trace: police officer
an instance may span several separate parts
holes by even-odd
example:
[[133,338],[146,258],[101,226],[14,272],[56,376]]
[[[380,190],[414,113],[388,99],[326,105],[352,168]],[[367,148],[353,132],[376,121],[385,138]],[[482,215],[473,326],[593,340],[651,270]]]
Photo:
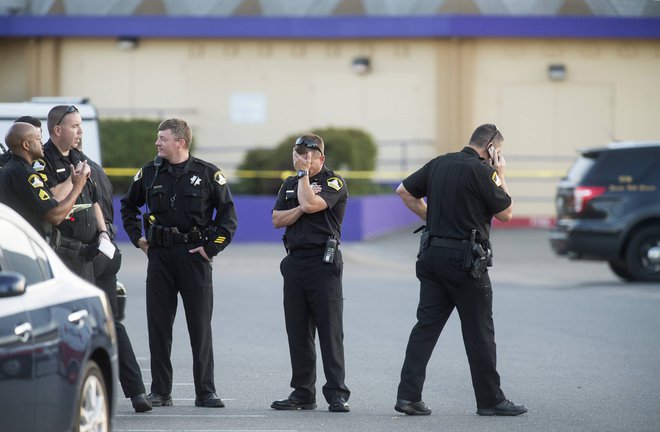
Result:
[[86,160],[91,169],[91,178],[97,189],[101,208],[110,239],[116,249],[112,258],[110,258],[104,254],[98,254],[93,261],[93,268],[96,286],[100,288],[106,293],[113,313],[117,338],[119,369],[119,378],[125,397],[130,399],[135,412],[145,412],[153,409],[147,398],[141,372],[132,345],[125,327],[121,321],[117,295],[117,274],[121,266],[122,256],[115,241],[116,229],[113,223],[114,217],[113,188],[109,179],[102,167],[82,153],[82,142],[71,152],[76,152],[81,160]]
[[[79,208],[56,227],[60,238],[55,250],[71,270],[92,283],[95,282],[92,259],[98,254],[98,243],[101,238],[110,239],[98,199],[96,187],[92,181],[87,181],[76,202]],[[82,140],[82,118],[77,108],[73,105],[57,105],[50,110],[47,122],[50,138],[44,146],[44,157],[33,162],[33,167],[44,176],[46,182],[52,190],[56,198],[68,192],[71,186],[69,178],[71,173],[70,167],[85,166],[86,171],[91,171],[86,161],[83,161],[80,152],[73,151]]]
[[[484,266],[478,273],[475,268],[485,261],[492,216],[505,223],[511,219],[512,207],[505,180],[505,161],[501,151],[503,137],[493,124],[483,124],[474,131],[468,145],[460,151],[435,158],[405,179],[397,190],[405,205],[426,222],[429,236],[416,265],[416,274],[421,283],[416,325],[412,329],[401,374],[395,410],[410,415],[429,415],[431,411],[422,400],[422,391],[428,362],[441,331],[454,308],[458,309],[479,415],[517,415],[527,412],[526,407],[508,401],[500,388],[500,377],[496,370],[496,351],[492,313],[492,286]],[[475,254],[474,250],[484,251],[484,254]]]
[[67,195],[59,201],[54,198],[52,192],[38,172],[33,169],[32,162],[39,158],[43,157],[43,153],[40,130],[31,124],[22,122],[16,122],[10,128],[5,139],[11,153],[10,159],[0,170],[0,202],[4,203],[16,211],[25,219],[45,238],[49,235],[51,226],[59,224],[68,215],[82,190],[89,174],[82,169],[77,171],[72,169],[71,189]]
[[[150,399],[153,406],[172,406],[172,367],[170,359],[173,323],[177,307],[177,294],[182,296],[193,355],[193,372],[196,395],[195,405],[202,407],[224,407],[223,401],[217,396],[214,381],[214,365],[211,326],[213,295],[211,259],[229,244],[237,227],[237,219],[231,194],[222,172],[213,165],[190,155],[189,151],[193,131],[183,119],[168,119],[159,124],[156,145],[159,154],[154,161],[147,164],[137,173],[128,192],[122,199],[121,213],[125,229],[134,245],[141,248],[148,256],[147,281],[147,313],[152,379]],[[146,203],[148,212],[143,216],[147,227],[146,239],[142,234],[140,207]]]
[[342,282],[343,260],[338,247],[348,194],[345,180],[324,165],[324,143],[321,137],[311,134],[305,134],[296,140],[293,152],[293,165],[298,174],[286,179],[280,188],[272,215],[272,221],[275,228],[286,227],[284,238],[287,254],[279,266],[284,279],[284,308],[292,370],[291,386],[294,390],[286,399],[274,401],[270,407],[277,410],[316,409],[316,350],[314,342],[316,330],[318,331],[326,383],[323,387],[323,393],[331,412],[348,412],[350,391],[344,383],[345,375],[343,337],[343,305]]

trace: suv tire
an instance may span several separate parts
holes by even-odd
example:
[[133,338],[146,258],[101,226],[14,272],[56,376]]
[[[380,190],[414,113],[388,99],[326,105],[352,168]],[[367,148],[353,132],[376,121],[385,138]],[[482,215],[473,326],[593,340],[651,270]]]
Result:
[[660,282],[660,227],[646,227],[634,234],[627,247],[625,256],[626,264],[628,270],[635,280],[639,281]]
[[617,276],[626,281],[635,281],[635,279],[628,269],[624,262],[620,261],[614,261],[610,260],[612,261],[608,261],[609,266],[613,273],[615,273]]

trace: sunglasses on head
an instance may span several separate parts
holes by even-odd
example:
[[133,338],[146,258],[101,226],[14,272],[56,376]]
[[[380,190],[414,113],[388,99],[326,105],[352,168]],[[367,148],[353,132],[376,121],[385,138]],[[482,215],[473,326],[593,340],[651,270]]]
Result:
[[314,142],[303,137],[300,137],[296,140],[295,145],[303,145],[308,148],[313,150],[317,150],[318,151],[323,155],[323,153],[317,143]]
[[491,137],[487,142],[487,143],[491,143],[495,139],[499,132],[496,127],[494,134]]
[[66,109],[62,115],[59,119],[59,121],[55,124],[59,126],[66,115],[74,112],[78,112],[78,111],[77,107],[73,105],[69,105]]

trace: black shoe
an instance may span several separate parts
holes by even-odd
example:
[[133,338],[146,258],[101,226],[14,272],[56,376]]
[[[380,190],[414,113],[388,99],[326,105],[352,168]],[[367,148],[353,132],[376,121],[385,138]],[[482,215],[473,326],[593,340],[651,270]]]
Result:
[[397,412],[405,413],[407,415],[430,415],[432,412],[432,410],[426,406],[426,404],[422,401],[413,402],[408,400],[398,399],[394,407]]
[[130,397],[134,410],[139,413],[148,411],[152,410],[152,406],[145,393],[143,393]]
[[171,396],[172,395],[162,395],[154,393],[150,393],[147,397],[147,399],[153,407],[166,406],[172,406],[173,402]]
[[287,398],[283,400],[279,400],[275,401],[271,404],[271,408],[278,410],[309,410],[317,408],[317,405],[315,401],[307,402],[301,400],[292,395]]
[[195,406],[199,407],[216,408],[221,408],[226,407],[224,403],[215,393],[211,393],[201,397],[196,398],[195,402]]
[[336,396],[333,400],[329,405],[329,411],[334,412],[349,412],[350,408],[344,396]]
[[515,416],[526,413],[529,410],[523,405],[516,405],[509,400],[505,400],[495,406],[490,408],[482,408],[477,410],[477,414],[483,416]]

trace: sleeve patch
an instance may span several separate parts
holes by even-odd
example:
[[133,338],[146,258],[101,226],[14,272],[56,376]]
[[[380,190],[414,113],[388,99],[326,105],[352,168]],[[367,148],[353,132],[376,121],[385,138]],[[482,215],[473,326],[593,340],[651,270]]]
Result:
[[142,175],[142,169],[140,169],[136,174],[133,179],[135,181],[139,181],[137,180],[141,179]]
[[48,193],[43,189],[42,188],[39,192],[39,198],[44,201],[46,201],[50,199],[50,197]]
[[43,171],[46,165],[46,162],[42,159],[38,159],[33,162],[33,169],[36,171]]
[[225,242],[226,238],[227,237],[222,236],[218,236],[214,241],[214,243],[219,244],[223,244]]
[[226,184],[226,180],[221,171],[217,171],[214,175],[214,179],[217,183],[221,185],[225,185]]
[[41,178],[38,174],[33,174],[28,177],[28,181],[33,188],[41,188],[45,185],[44,184]]
[[502,185],[501,179],[499,177],[496,171],[492,174],[491,178],[492,180],[498,187]]
[[327,185],[333,189],[337,191],[338,191],[343,187],[343,183],[342,180],[337,177],[331,177],[327,179]]

